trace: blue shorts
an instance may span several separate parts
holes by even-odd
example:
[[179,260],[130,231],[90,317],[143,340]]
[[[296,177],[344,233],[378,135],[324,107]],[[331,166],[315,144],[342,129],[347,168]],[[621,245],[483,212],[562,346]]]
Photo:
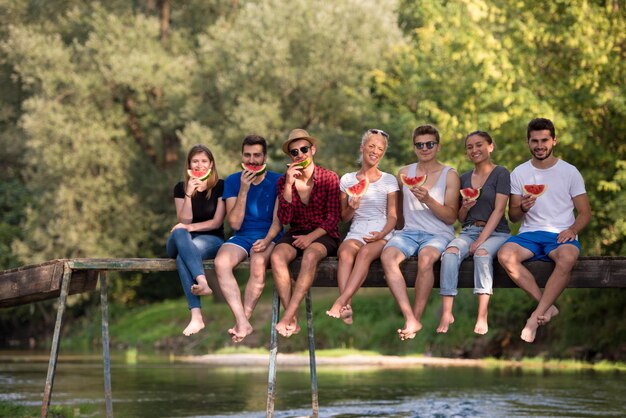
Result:
[[[267,235],[267,231],[259,230],[252,230],[250,231],[238,231],[225,242],[224,245],[230,244],[235,245],[239,247],[245,251],[248,256],[252,247],[254,243],[258,240],[263,239]],[[282,231],[274,238],[272,242],[276,243],[282,236]]]
[[441,235],[437,235],[418,230],[410,231],[400,230],[402,231],[395,231],[392,237],[387,243],[384,248],[394,247],[399,249],[405,256],[407,258],[417,255],[420,250],[427,246],[433,247],[441,253],[444,251],[450,241],[452,240],[453,236],[449,237]]
[[543,231],[532,231],[530,232],[525,232],[509,238],[505,243],[511,242],[517,244],[530,251],[535,255],[527,261],[534,261],[538,260],[543,261],[552,261],[548,256],[549,253],[564,244],[570,244],[576,246],[581,253],[581,246],[578,240],[559,243],[557,241],[558,234],[556,233]]

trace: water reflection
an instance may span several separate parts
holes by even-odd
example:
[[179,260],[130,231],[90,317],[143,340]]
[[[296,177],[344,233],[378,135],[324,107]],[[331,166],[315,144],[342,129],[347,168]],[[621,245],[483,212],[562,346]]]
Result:
[[[415,367],[399,369],[348,369],[320,367],[318,373],[320,416],[341,418],[371,417],[565,417],[626,416],[626,401],[622,400],[625,377],[618,373],[568,372],[529,372],[518,369],[498,369],[427,367]],[[112,382],[115,417],[261,417],[265,415],[267,385],[267,368],[237,367],[220,367],[183,363],[169,363],[167,358],[129,364],[115,360],[112,365]],[[70,405],[93,404],[93,417],[104,414],[102,365],[96,357],[89,357],[87,362],[60,360],[56,377],[52,403]],[[48,362],[15,362],[1,361],[0,366],[0,399],[28,405],[40,405]],[[281,370],[277,377],[276,416],[280,418],[306,416],[310,414],[311,390],[307,368]]]

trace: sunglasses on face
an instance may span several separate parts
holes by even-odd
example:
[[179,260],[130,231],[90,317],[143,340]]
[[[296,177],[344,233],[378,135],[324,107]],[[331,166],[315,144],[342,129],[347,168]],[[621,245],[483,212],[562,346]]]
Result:
[[424,148],[425,147],[430,150],[430,149],[435,148],[433,147],[439,143],[436,141],[429,141],[427,142],[418,142],[414,143],[414,146],[418,149],[420,150]]
[[368,132],[371,133],[375,134],[379,134],[388,139],[389,139],[389,133],[388,135],[385,131],[377,129],[369,129]]
[[295,157],[296,156],[300,153],[299,152],[303,154],[307,154],[311,146],[302,146],[302,147],[289,150],[290,155]]

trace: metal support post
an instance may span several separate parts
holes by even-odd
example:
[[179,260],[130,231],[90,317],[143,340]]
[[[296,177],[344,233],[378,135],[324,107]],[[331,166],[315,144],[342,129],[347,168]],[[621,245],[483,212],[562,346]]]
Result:
[[276,288],[274,288],[272,306],[272,318],[270,334],[270,355],[268,379],[268,390],[267,399],[266,418],[273,418],[274,416],[275,390],[276,382],[276,367],[278,344],[277,332],[275,327],[278,321],[278,318],[280,306],[280,299]]
[[66,302],[72,273],[72,269],[69,267],[68,263],[64,263],[63,273],[60,293],[58,301],[56,321],[54,330],[48,369],[44,390],[41,412],[41,417],[46,418],[49,410],[55,375],[60,341],[60,335],[63,321],[63,317],[66,306]]
[[318,393],[316,371],[315,345],[314,336],[314,331],[312,313],[312,305],[311,292],[309,288],[306,295],[306,311],[308,334],[309,349],[311,382],[312,398],[312,417],[317,418],[319,414],[319,408]]
[[103,355],[104,387],[104,392],[107,418],[113,418],[112,392],[111,385],[110,360],[110,349],[108,323],[108,309],[107,286],[107,279],[105,271],[99,271],[102,323],[102,341]]

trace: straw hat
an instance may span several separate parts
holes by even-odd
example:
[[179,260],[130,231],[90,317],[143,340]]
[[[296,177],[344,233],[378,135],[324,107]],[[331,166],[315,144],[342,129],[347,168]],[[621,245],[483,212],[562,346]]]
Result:
[[290,132],[287,140],[283,143],[282,148],[283,152],[287,154],[289,153],[289,144],[294,141],[302,139],[306,140],[312,144],[310,145],[316,145],[316,138],[310,136],[306,130],[302,129],[295,129]]

